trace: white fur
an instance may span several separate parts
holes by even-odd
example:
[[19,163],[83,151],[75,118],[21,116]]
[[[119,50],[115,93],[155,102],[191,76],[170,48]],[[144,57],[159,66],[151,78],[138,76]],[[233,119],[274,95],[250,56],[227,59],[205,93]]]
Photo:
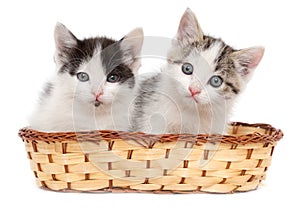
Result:
[[[230,111],[233,103],[232,101],[226,99],[221,95],[214,88],[207,83],[210,77],[215,74],[212,70],[212,65],[209,65],[206,60],[210,58],[211,53],[209,51],[203,53],[201,58],[200,53],[193,53],[185,61],[192,63],[194,67],[194,71],[193,75],[185,75],[181,69],[182,64],[178,64],[168,63],[162,70],[161,77],[157,91],[150,106],[145,106],[143,111],[147,114],[142,119],[144,127],[140,130],[149,133],[191,133],[195,134],[202,133],[222,133],[226,131]],[[188,87],[192,87],[200,89],[201,93],[192,97]],[[160,119],[160,121],[154,119]]]
[[[128,114],[126,109],[129,105],[134,90],[125,87],[117,83],[110,83],[106,82],[102,67],[96,59],[100,58],[96,55],[90,62],[81,67],[80,71],[84,71],[89,74],[91,82],[80,82],[76,76],[72,77],[67,73],[59,74],[52,79],[53,90],[48,98],[45,98],[33,115],[30,120],[30,124],[31,128],[41,131],[53,132],[66,131],[99,130],[105,129],[120,130],[128,130]],[[100,91],[104,92],[101,98],[102,104],[98,107],[94,107],[95,98],[95,94]]]
[[[139,130],[149,133],[188,133],[197,134],[199,133],[220,134],[226,133],[230,113],[237,94],[230,92],[225,95],[223,91],[224,85],[219,88],[215,88],[208,83],[213,74],[221,76],[221,71],[214,71],[216,67],[215,59],[219,55],[223,45],[221,41],[217,40],[207,49],[203,50],[196,47],[195,42],[201,43],[203,39],[203,34],[196,17],[190,9],[188,8],[181,19],[177,34],[168,55],[169,62],[161,71],[158,87],[155,87],[155,92],[152,96],[150,102],[143,106],[143,112],[138,113]],[[260,61],[263,55],[263,48],[257,47],[234,52],[231,57],[236,65],[237,70],[232,81],[239,83],[239,90],[243,90],[250,76]],[[182,65],[187,62],[193,65],[194,70],[192,75],[187,75],[182,72]],[[244,62],[248,63],[248,68],[241,68],[240,65]],[[193,89],[201,93],[193,95],[189,89]],[[151,95],[153,91],[149,91]]]
[[[185,60],[193,65],[194,71],[192,75],[187,75],[182,72],[182,64],[168,64],[162,73],[166,73],[170,78],[172,77],[175,81],[169,81],[170,89],[176,89],[176,91],[173,95],[179,103],[185,104],[180,111],[182,116],[186,119],[180,123],[174,115],[172,119],[178,123],[182,124],[184,128],[189,127],[189,130],[183,130],[183,132],[198,133],[223,133],[227,126],[229,110],[230,110],[232,105],[231,101],[225,100],[223,96],[219,93],[217,89],[213,87],[208,83],[210,78],[217,73],[213,73],[214,63],[214,58],[220,46],[217,44],[205,52],[198,52],[195,48]],[[192,97],[189,88],[197,89],[200,93]],[[175,86],[171,86],[175,84]]]
[[[86,72],[89,76],[89,81],[83,82],[79,81],[76,75],[72,76],[67,72],[59,73],[50,81],[53,86],[50,95],[46,95],[33,114],[29,121],[31,128],[36,130],[50,132],[77,131],[102,130],[128,130],[129,124],[129,108],[133,98],[134,88],[130,88],[126,83],[111,83],[106,81],[105,69],[101,63],[101,47],[99,43],[99,48],[95,50],[93,57],[87,62],[82,63],[76,72]],[[125,49],[124,51],[130,53],[126,55],[133,73],[135,73],[140,65],[140,60],[136,58],[140,53],[143,40],[143,34],[142,29],[135,29],[127,35],[125,39],[121,42],[121,48]],[[64,47],[77,45],[74,41],[74,36],[61,24],[57,24],[55,32],[56,48],[57,46],[56,58],[57,70],[65,60],[63,55],[58,55]],[[96,95],[102,93],[99,99],[101,103],[99,107],[95,107]]]

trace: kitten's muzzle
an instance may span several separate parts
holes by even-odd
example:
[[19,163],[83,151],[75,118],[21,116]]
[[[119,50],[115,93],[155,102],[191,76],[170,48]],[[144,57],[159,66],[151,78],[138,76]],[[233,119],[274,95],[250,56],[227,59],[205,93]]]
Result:
[[189,86],[189,90],[190,92],[192,97],[193,97],[198,94],[201,93],[201,90],[196,88],[190,87]]
[[94,106],[96,107],[99,107],[101,104],[101,102],[97,100],[94,102]]
[[95,96],[96,98],[94,102],[95,107],[99,107],[100,106],[102,102],[99,101],[99,99],[103,94],[103,92],[101,91],[97,93],[95,93]]

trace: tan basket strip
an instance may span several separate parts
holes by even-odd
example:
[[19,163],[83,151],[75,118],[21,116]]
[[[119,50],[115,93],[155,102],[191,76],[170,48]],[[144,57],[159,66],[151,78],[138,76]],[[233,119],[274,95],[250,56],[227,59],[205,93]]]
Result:
[[[174,189],[178,189],[176,186]],[[167,187],[167,189],[171,189],[169,188]],[[148,166],[149,168],[149,165]]]

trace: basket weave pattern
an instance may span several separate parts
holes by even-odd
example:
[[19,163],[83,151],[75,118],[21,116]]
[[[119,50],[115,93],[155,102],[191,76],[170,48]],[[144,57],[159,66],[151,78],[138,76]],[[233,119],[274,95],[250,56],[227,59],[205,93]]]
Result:
[[58,191],[81,191],[132,192],[173,193],[195,193],[202,192],[225,193],[254,190],[266,176],[266,172],[271,163],[272,155],[277,142],[283,135],[282,131],[265,124],[257,124],[233,123],[229,130],[229,135],[187,135],[176,134],[154,135],[139,133],[108,131],[97,131],[73,133],[44,133],[24,128],[19,131],[19,136],[23,139],[33,172],[40,187]]

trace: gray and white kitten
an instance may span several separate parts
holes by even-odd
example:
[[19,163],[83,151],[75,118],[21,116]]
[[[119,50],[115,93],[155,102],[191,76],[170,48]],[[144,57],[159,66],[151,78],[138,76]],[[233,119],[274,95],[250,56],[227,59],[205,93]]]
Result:
[[141,28],[135,29],[129,33],[122,39],[118,41],[104,37],[89,38],[81,40],[77,39],[64,25],[58,23],[55,28],[55,35],[56,51],[55,60],[57,67],[57,72],[51,81],[47,84],[38,107],[31,117],[29,124],[32,129],[49,132],[100,130],[106,129],[113,130],[127,130],[129,125],[128,120],[128,108],[131,101],[135,85],[135,74],[140,66],[140,60],[139,56],[141,51],[143,40],[143,32]]
[[183,15],[180,22],[177,34],[173,41],[167,57],[168,63],[161,69],[161,73],[143,81],[140,85],[139,92],[135,101],[135,114],[132,120],[133,130],[151,133],[190,133],[194,134],[203,133],[222,133],[226,132],[230,114],[235,100],[240,93],[242,92],[254,71],[263,57],[264,51],[264,47],[253,47],[240,50],[236,50],[229,46],[219,39],[204,35],[195,15],[190,9],[187,9]]

